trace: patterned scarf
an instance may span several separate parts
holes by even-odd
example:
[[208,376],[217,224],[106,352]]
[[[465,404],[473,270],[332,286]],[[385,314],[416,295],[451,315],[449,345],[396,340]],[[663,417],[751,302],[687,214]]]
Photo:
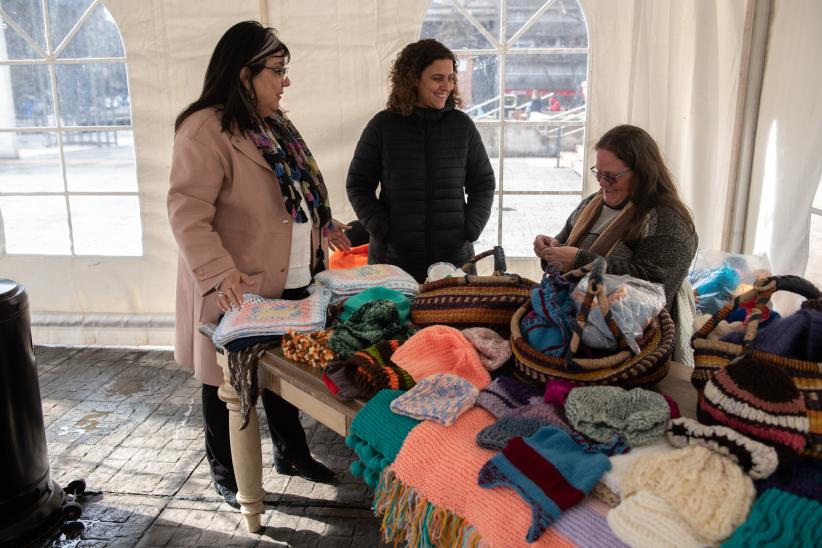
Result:
[[303,199],[295,186],[299,184],[314,225],[322,229],[331,218],[331,212],[322,175],[313,156],[298,131],[291,122],[280,110],[264,120],[264,128],[250,133],[251,138],[273,170],[279,184],[286,207],[295,222],[304,223],[308,221],[308,217],[301,203]]

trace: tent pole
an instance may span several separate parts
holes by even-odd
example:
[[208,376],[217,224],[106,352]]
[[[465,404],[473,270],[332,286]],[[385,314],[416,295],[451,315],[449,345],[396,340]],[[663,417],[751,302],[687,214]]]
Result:
[[268,26],[268,0],[259,0],[260,23],[265,26]]
[[727,224],[723,243],[725,248],[732,253],[743,253],[745,244],[745,235],[750,193],[752,169],[762,87],[766,62],[769,31],[773,0],[752,0],[753,18],[747,68],[741,76],[745,78],[744,87],[744,102],[742,108],[741,130],[738,141],[738,152],[736,156],[736,176],[728,193],[732,199],[729,209],[729,216],[732,223],[728,234]]

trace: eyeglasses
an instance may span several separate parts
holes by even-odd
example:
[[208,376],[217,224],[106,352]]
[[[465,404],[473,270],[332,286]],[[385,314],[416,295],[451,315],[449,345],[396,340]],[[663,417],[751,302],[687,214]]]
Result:
[[261,68],[271,70],[274,74],[281,77],[285,77],[288,71],[288,67],[272,67],[264,66]]
[[603,180],[608,184],[615,184],[618,180],[620,178],[628,174],[632,169],[628,169],[622,172],[613,174],[609,174],[600,172],[596,169],[596,166],[591,166],[590,170],[593,174],[598,182],[600,182]]

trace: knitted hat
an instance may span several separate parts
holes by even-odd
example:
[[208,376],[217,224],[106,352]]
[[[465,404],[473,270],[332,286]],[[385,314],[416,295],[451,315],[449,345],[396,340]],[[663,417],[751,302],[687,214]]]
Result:
[[722,426],[709,426],[703,425],[692,419],[686,418],[679,418],[671,421],[668,428],[667,435],[670,442],[676,447],[685,447],[689,445],[701,445],[728,457],[736,463],[753,478],[766,478],[776,470],[778,463],[778,458],[775,450],[771,447],[749,438],[729,428]]
[[571,390],[578,386],[573,382],[562,379],[549,379],[545,386],[544,399],[545,402],[559,407],[564,408],[566,403],[567,397]]
[[421,330],[409,338],[393,355],[392,359],[397,365],[410,373],[414,380],[418,382],[428,376],[439,373],[454,374],[467,380],[479,389],[485,388],[491,381],[490,375],[481,362],[479,355],[471,342],[457,329],[442,325],[434,325]]
[[474,406],[478,391],[469,381],[452,374],[436,374],[424,378],[412,389],[395,399],[391,404],[391,410],[396,413],[422,420],[432,420],[447,426],[452,425],[461,414]]
[[338,398],[343,400],[367,398],[373,394],[373,390],[367,390],[358,385],[354,377],[354,369],[350,361],[333,361],[327,366],[323,376],[323,380],[331,393]]
[[503,449],[511,439],[518,437],[527,437],[535,433],[543,426],[554,426],[570,434],[571,430],[562,417],[560,412],[552,405],[543,403],[537,403],[520,407],[498,420],[493,424],[485,428],[478,433],[476,439],[478,445],[484,448],[498,451]]
[[367,289],[346,299],[342,307],[342,311],[339,316],[339,320],[344,321],[348,320],[361,306],[368,302],[380,300],[387,300],[392,302],[396,305],[400,322],[404,322],[408,320],[410,309],[410,300],[404,294],[399,291],[381,286],[375,286]]
[[357,352],[350,358],[350,362],[354,367],[354,380],[369,396],[383,388],[407,390],[414,386],[414,381],[408,373],[391,362],[391,357],[400,344],[399,340],[387,340]]
[[477,399],[476,404],[486,409],[493,415],[498,418],[508,414],[515,409],[524,405],[528,404],[530,398],[539,394],[539,390],[533,386],[524,384],[517,381],[512,378],[504,376],[500,376],[487,386],[481,390]]
[[475,327],[462,330],[462,334],[473,344],[479,355],[480,359],[485,367],[489,371],[495,371],[504,365],[512,357],[512,350],[509,341],[491,329],[483,327]]
[[698,537],[706,539],[710,543],[718,543],[725,539],[744,521],[755,495],[751,478],[729,459],[701,446],[691,446],[671,452],[643,457],[637,460],[630,468],[620,484],[623,498],[629,497],[644,489],[666,500],[690,526]]
[[635,388],[629,391],[615,386],[587,386],[573,389],[567,397],[565,411],[568,421],[575,430],[599,442],[609,442],[615,433],[621,434],[630,446],[640,446],[651,442],[664,434],[670,415],[669,405],[660,394],[639,388]]
[[670,418],[674,419],[682,416],[678,405],[676,401],[670,396],[666,394],[662,394],[667,403],[669,407],[670,414]]
[[690,526],[666,500],[648,491],[641,491],[628,498],[607,514],[607,521],[613,532],[621,541],[633,548],[702,548],[710,543],[700,538]]
[[328,347],[343,358],[349,358],[354,352],[387,339],[406,339],[407,329],[400,320],[396,304],[388,300],[379,300],[365,303],[346,321],[338,321],[334,323],[334,332],[329,338]]
[[770,488],[776,488],[810,499],[822,502],[822,461],[809,457],[800,457],[778,467],[775,473],[763,480],[753,482],[759,494]]
[[706,384],[698,405],[697,416],[700,422],[710,425],[717,424],[722,425],[775,448],[781,461],[793,457],[804,448],[809,427],[809,422],[803,398],[791,379],[781,368],[754,358],[745,358],[713,373]]
[[485,488],[504,486],[514,489],[532,508],[532,522],[526,536],[528,542],[536,541],[547,528],[560,517],[561,513],[581,501],[597,482],[604,472],[610,468],[610,461],[603,454],[588,454],[565,432],[553,427],[542,427],[538,432],[527,438],[518,437],[511,440],[502,452],[493,457],[483,466],[478,475],[478,484]]
[[762,546],[786,548],[795,547],[818,547],[822,545],[822,503],[776,489],[768,489],[756,500],[747,519],[722,546],[730,548],[745,548],[753,546]]

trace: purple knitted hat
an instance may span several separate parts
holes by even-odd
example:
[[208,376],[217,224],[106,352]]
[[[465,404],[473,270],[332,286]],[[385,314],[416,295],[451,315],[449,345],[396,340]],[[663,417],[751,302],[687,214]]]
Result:
[[500,376],[480,392],[475,403],[484,408],[497,418],[504,416],[517,408],[528,404],[531,397],[539,395],[539,390],[532,386],[521,383],[509,377],[504,376]]
[[424,378],[414,387],[391,402],[390,409],[395,413],[421,420],[432,420],[446,426],[452,425],[462,413],[473,407],[479,391],[467,380],[454,374],[436,374]]

